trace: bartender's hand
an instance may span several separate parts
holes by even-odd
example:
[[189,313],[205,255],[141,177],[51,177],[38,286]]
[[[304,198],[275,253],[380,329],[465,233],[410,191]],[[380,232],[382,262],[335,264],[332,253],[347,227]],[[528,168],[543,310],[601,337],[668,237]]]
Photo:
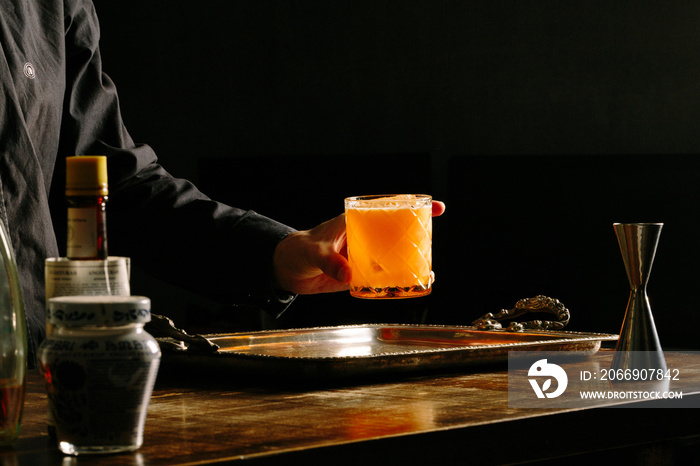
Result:
[[[280,289],[299,294],[311,294],[342,291],[348,289],[351,273],[347,258],[345,220],[345,216],[341,215],[310,230],[300,231],[292,233],[279,243],[274,253],[273,260],[275,286]],[[443,215],[445,209],[445,204],[439,201],[433,201],[433,217]]]

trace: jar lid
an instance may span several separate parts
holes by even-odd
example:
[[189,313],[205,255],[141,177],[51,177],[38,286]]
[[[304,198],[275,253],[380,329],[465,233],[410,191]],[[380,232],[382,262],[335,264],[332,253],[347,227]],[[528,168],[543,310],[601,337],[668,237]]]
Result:
[[142,296],[65,296],[48,299],[47,319],[48,322],[57,326],[71,327],[88,326],[118,326],[149,322],[151,318],[150,311],[151,303],[149,298]]

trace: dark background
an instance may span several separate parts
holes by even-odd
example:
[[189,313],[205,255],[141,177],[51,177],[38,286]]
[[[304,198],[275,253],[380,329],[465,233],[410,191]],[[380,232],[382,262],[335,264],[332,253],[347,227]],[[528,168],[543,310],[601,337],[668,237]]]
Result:
[[[342,212],[344,196],[370,193],[427,192],[448,203],[446,215],[434,221],[434,292],[429,298],[381,303],[351,299],[344,293],[300,298],[281,320],[263,325],[298,326],[386,321],[467,324],[483,314],[513,306],[518,299],[543,294],[560,299],[572,312],[571,330],[619,332],[630,290],[611,223],[615,222],[665,222],[648,290],[663,347],[699,347],[696,285],[700,226],[696,204],[700,198],[700,4],[688,3],[527,0],[515,1],[409,0],[303,1],[169,0],[95,0],[101,23],[104,67],[120,89],[123,115],[134,140],[152,145],[163,163],[175,176],[191,178],[210,196],[305,229]],[[151,296],[155,312],[174,313],[182,325],[197,325],[195,316],[227,310],[142,275],[136,263],[131,291]],[[235,328],[260,325],[257,316]]]

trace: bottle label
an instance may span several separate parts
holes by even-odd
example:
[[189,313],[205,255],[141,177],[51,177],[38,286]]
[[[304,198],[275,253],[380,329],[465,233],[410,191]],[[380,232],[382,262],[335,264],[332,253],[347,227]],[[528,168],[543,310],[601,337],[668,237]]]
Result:
[[96,257],[98,253],[97,236],[97,212],[95,208],[68,208],[67,221],[68,225],[67,232],[67,256],[71,258],[87,258]]
[[109,257],[106,261],[90,260],[63,260],[56,258],[48,258],[45,262],[45,293],[47,302],[51,297],[87,295],[110,295],[127,296],[131,294],[129,278],[130,274],[130,257]]

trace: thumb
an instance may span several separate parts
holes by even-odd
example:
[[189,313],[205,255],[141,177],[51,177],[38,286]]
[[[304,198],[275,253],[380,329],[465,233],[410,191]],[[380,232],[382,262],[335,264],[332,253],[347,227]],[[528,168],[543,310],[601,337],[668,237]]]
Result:
[[323,256],[319,262],[318,267],[323,273],[334,280],[347,285],[350,281],[351,275],[351,270],[347,259],[339,253],[334,252]]

